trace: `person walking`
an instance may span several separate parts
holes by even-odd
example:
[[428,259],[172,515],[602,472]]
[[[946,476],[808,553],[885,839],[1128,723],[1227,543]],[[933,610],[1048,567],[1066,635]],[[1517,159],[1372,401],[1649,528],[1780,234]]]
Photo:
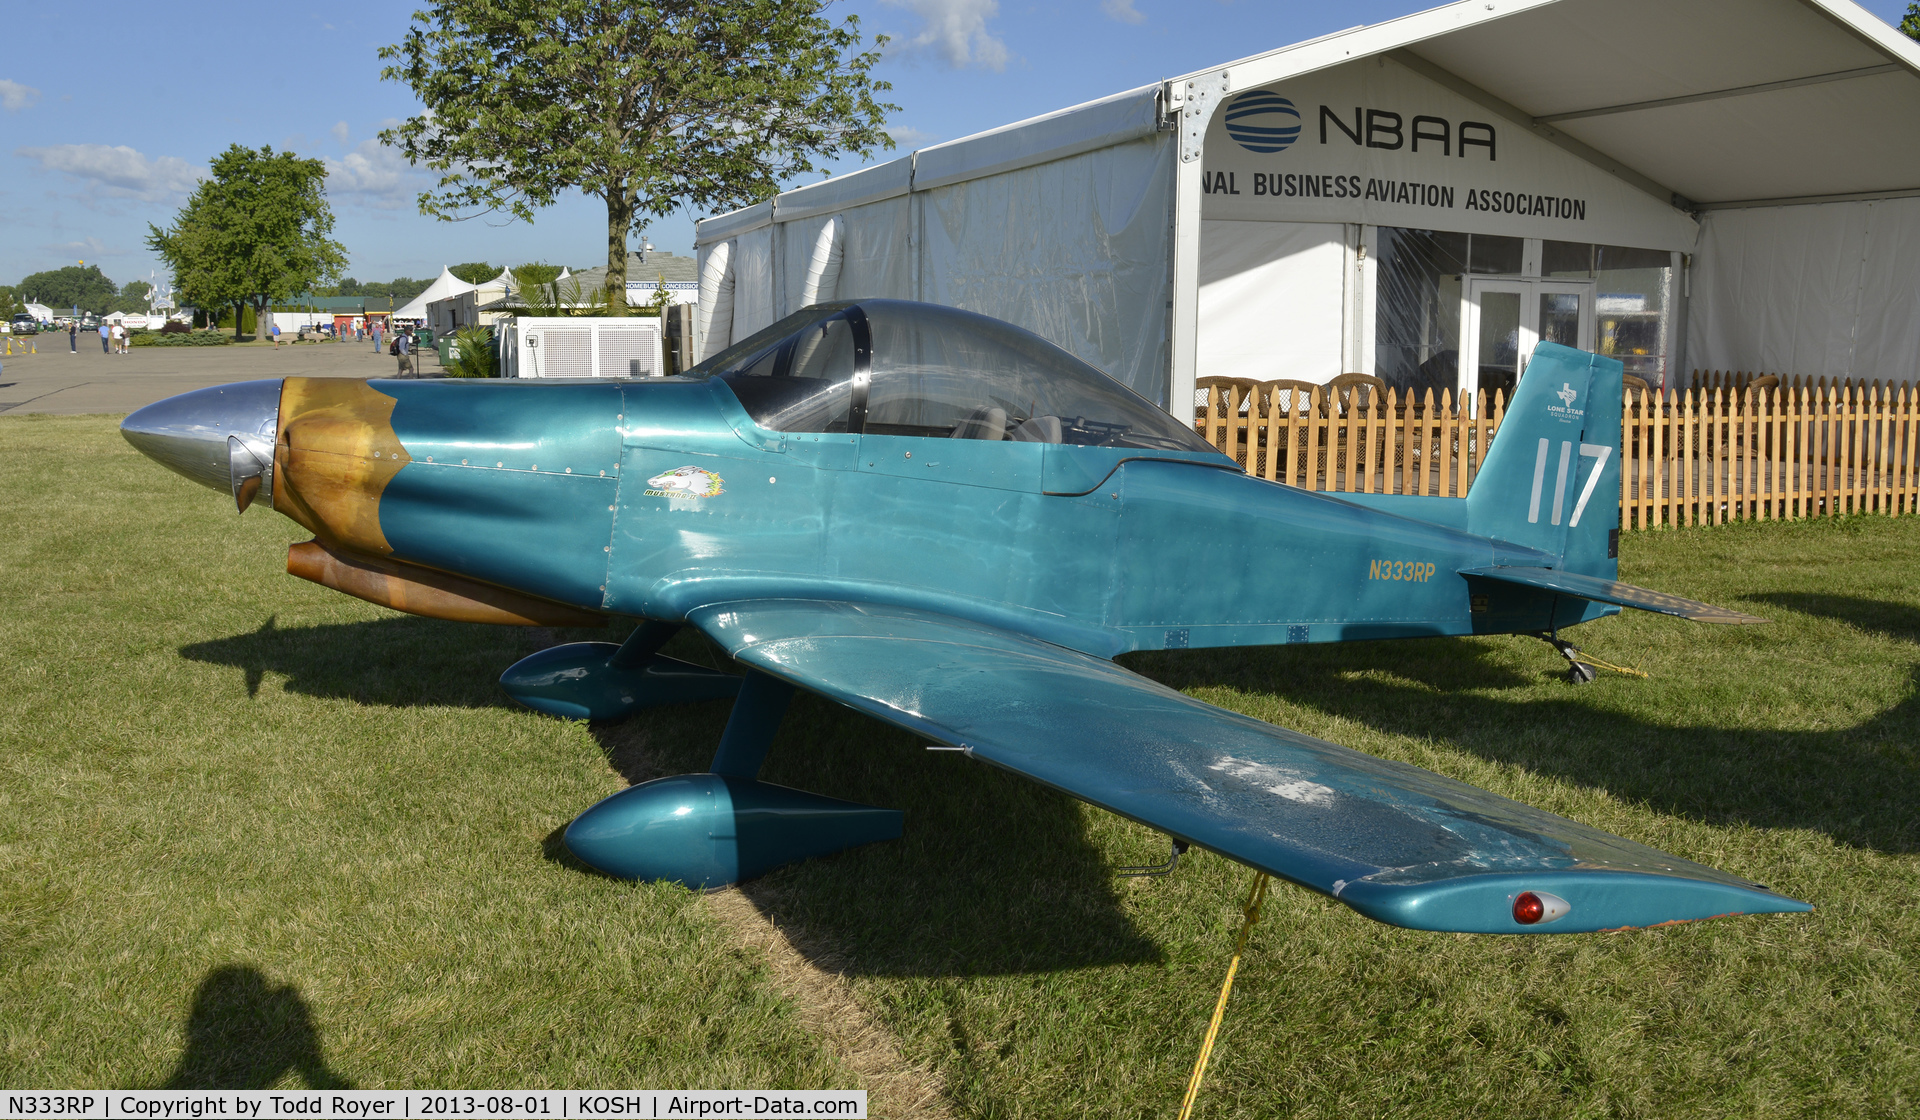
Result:
[[407,331],[401,331],[395,334],[395,345],[398,358],[398,377],[405,378],[414,376],[414,369],[412,359],[412,336]]
[[70,353],[77,356],[77,331],[78,329],[77,320],[70,320],[69,327]]
[[281,329],[276,320],[271,324],[271,335],[274,346],[277,350],[280,346],[280,339]]
[[111,333],[109,324],[102,322],[98,330],[103,352],[103,354],[111,355],[111,342],[110,335]]
[[381,320],[374,320],[370,325],[369,330],[372,340],[374,353],[379,354],[385,351],[385,347],[383,343],[384,325]]

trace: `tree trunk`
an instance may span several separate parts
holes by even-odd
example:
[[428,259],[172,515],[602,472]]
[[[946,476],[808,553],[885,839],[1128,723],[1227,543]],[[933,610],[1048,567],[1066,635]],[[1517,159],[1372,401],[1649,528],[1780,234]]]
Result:
[[605,289],[606,297],[606,315],[623,316],[630,314],[626,297],[627,263],[627,234],[633,216],[633,205],[626,192],[624,179],[612,185],[605,195],[607,208],[608,260]]
[[246,303],[243,299],[233,301],[235,313],[235,343],[243,340],[242,332]]

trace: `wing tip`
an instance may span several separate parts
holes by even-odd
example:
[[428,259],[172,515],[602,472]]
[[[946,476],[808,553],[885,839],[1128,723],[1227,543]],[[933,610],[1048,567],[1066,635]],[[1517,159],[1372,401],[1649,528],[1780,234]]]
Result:
[[[1740,915],[1813,912],[1814,905],[1755,886],[1642,872],[1593,870],[1565,870],[1536,873],[1500,872],[1470,875],[1428,883],[1398,884],[1363,881],[1345,883],[1337,899],[1365,916],[1387,924],[1424,931],[1493,934],[1583,933],[1655,928]],[[1551,895],[1569,904],[1563,916],[1531,924],[1517,916],[1516,901],[1527,892]]]

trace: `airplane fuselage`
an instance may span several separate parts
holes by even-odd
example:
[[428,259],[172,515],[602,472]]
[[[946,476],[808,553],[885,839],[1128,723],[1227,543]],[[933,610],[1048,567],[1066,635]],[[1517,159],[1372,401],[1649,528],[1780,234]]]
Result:
[[[772,432],[755,424],[723,381],[671,379],[627,382],[331,382],[291,380],[284,395],[274,504],[344,550],[402,561],[610,614],[677,621],[699,606],[738,599],[811,598],[898,605],[984,621],[1102,657],[1138,650],[1543,630],[1612,611],[1545,593],[1475,582],[1460,569],[1549,563],[1543,553],[1464,532],[1462,502],[1437,498],[1399,501],[1414,518],[1360,504],[1390,497],[1322,495],[1245,476],[1224,455],[895,435]],[[347,416],[373,432],[342,439]]]

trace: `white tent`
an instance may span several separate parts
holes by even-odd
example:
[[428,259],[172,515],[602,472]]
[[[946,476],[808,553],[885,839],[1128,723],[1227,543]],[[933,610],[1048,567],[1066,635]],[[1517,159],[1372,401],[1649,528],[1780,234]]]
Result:
[[477,290],[479,286],[462,281],[443,266],[443,271],[427,289],[406,305],[392,313],[392,319],[422,321],[428,318],[428,304]]
[[[1037,331],[1178,413],[1202,373],[1325,381],[1339,372],[1443,368],[1466,389],[1501,360],[1523,364],[1533,339],[1563,338],[1626,355],[1642,375],[1665,377],[1683,364],[1914,379],[1920,371],[1920,94],[1920,47],[1848,0],[1473,0],[1279,49],[930,148],[698,223],[703,356],[813,300],[883,296],[929,300],[993,314]],[[1397,287],[1414,243],[1446,250],[1409,297]],[[1487,325],[1511,310],[1512,330]]]

